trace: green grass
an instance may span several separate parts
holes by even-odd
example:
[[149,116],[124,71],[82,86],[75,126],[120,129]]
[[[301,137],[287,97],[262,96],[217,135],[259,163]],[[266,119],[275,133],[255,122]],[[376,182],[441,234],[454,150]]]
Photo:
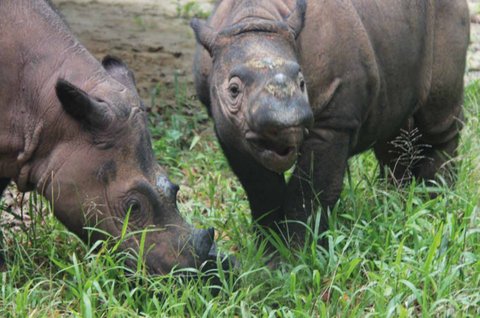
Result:
[[260,250],[254,244],[248,205],[244,192],[229,169],[216,141],[206,113],[197,102],[189,97],[191,88],[176,83],[176,101],[169,103],[162,99],[162,88],[152,89],[151,102],[160,107],[161,113],[151,117],[155,152],[160,163],[168,168],[171,178],[182,185],[178,204],[186,219],[199,227],[214,226],[219,236],[218,243],[223,251],[234,254],[241,263],[234,276],[220,270],[218,277],[219,285],[212,285],[201,279],[187,279],[172,275],[161,277],[147,277],[140,261],[137,271],[127,270],[122,264],[133,256],[102,246],[88,247],[56,221],[47,207],[45,213],[32,215],[34,226],[18,231],[5,229],[8,270],[0,275],[0,317],[130,317],[134,316],[165,317],[387,317],[480,317],[480,193],[478,185],[480,178],[480,84],[476,83],[466,89],[467,122],[461,143],[458,184],[453,190],[439,188],[441,195],[432,200],[428,199],[426,187],[414,184],[401,190],[377,179],[378,166],[371,152],[352,158],[341,201],[330,216],[327,237],[329,244],[328,250],[312,245],[293,255],[283,246],[284,261],[275,271],[266,267]]
[[[209,18],[210,12],[208,11],[203,10],[201,6],[196,0],[189,1],[185,2],[187,3],[181,4],[179,0],[176,0],[176,5],[177,17],[180,17],[186,19],[190,19],[194,17],[205,19]],[[209,1],[213,3],[215,1]]]

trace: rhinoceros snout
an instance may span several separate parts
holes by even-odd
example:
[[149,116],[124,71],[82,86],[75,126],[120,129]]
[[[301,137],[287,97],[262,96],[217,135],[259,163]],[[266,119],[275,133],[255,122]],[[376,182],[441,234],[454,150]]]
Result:
[[303,95],[299,95],[285,100],[272,95],[261,94],[253,104],[253,105],[248,112],[247,119],[248,125],[250,129],[260,134],[267,133],[273,133],[282,131],[288,129],[298,127],[310,129],[314,121],[313,113],[307,98]]
[[295,163],[299,149],[306,135],[307,130],[303,127],[291,127],[287,129],[268,131],[261,134],[250,131],[246,134],[246,138],[254,152],[264,166],[268,169],[276,172],[281,173],[289,169]]
[[195,230],[192,237],[193,241],[193,248],[195,252],[197,259],[200,263],[207,259],[207,257],[212,247],[214,240],[214,235],[215,233],[213,228],[209,228],[208,230],[203,230],[199,229]]
[[289,169],[295,162],[302,143],[307,134],[306,133],[313,126],[314,117],[307,98],[303,95],[298,95],[284,99],[278,97],[270,94],[261,94],[248,114],[247,121],[249,129],[244,136],[254,157],[261,162],[264,167],[277,173],[281,173]]

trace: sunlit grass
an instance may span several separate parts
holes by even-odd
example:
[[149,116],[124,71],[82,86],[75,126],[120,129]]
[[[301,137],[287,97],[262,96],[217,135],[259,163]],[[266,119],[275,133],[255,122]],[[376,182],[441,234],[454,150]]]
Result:
[[[477,82],[466,89],[467,122],[463,131],[457,186],[453,189],[439,187],[440,196],[429,200],[425,186],[416,184],[400,189],[378,179],[378,166],[371,152],[352,159],[341,200],[329,217],[328,248],[312,244],[293,254],[284,246],[280,246],[284,261],[274,270],[265,266],[262,249],[255,244],[247,201],[243,190],[230,170],[217,143],[205,111],[191,96],[191,88],[177,83],[175,103],[162,100],[162,89],[152,89],[151,101],[159,106],[157,115],[151,116],[155,152],[160,163],[168,168],[170,177],[181,185],[179,208],[188,221],[200,227],[215,227],[220,248],[225,252],[234,254],[240,263],[233,276],[220,270],[217,274],[217,285],[210,284],[204,279],[190,279],[174,274],[158,277],[147,276],[142,265],[131,255],[115,251],[115,244],[87,246],[58,223],[47,208],[44,214],[32,214],[35,226],[18,231],[5,229],[8,271],[0,274],[0,317],[53,317],[70,316],[93,317],[130,317],[134,316],[167,317],[250,317],[363,317],[367,316],[390,317],[480,317],[480,191],[478,186],[480,177],[480,86]],[[137,270],[127,269],[123,264],[133,257]]]

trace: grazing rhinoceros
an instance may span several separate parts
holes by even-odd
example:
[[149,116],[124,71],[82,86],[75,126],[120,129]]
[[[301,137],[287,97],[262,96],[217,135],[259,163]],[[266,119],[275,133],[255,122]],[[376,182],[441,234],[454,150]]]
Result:
[[[422,180],[434,180],[438,172],[450,174],[442,169],[456,152],[462,116],[463,77],[469,36],[469,15],[466,0],[244,0],[219,0],[208,23],[193,19],[192,24],[198,43],[194,66],[197,93],[213,118],[218,139],[230,164],[246,191],[254,219],[262,226],[271,228],[282,219],[306,222],[308,217],[320,206],[325,209],[333,206],[339,198],[349,157],[373,147],[380,164],[391,168],[393,177],[400,180],[409,173]],[[400,149],[393,147],[391,141],[401,134],[402,129],[419,132],[418,147],[425,145],[419,161],[413,166],[405,165]],[[288,234],[304,237],[304,229],[296,222],[291,222]],[[283,175],[296,161],[296,166],[290,181],[286,182]],[[326,226],[325,217],[321,225]]]
[[[213,230],[194,230],[181,217],[176,206],[177,186],[170,182],[164,170],[156,163],[147,126],[147,115],[136,90],[133,75],[120,60],[107,56],[101,64],[80,44],[48,2],[37,0],[2,0],[0,7],[0,195],[9,180],[13,180],[21,192],[36,190],[52,202],[55,216],[69,229],[87,240],[86,226],[95,227],[116,237],[120,236],[127,211],[129,212],[129,229],[134,230],[148,229],[145,246],[145,262],[152,273],[167,273],[173,266],[190,267],[200,264],[207,256],[213,242]],[[123,248],[138,249],[139,237],[135,236],[122,243]],[[93,231],[93,241],[103,236]]]

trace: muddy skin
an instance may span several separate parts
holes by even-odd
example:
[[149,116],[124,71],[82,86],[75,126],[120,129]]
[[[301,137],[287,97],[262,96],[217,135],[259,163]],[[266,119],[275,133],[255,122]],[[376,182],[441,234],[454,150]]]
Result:
[[[193,19],[191,24],[198,42],[194,65],[195,82],[198,95],[213,118],[218,139],[233,170],[246,190],[254,220],[261,226],[275,230],[283,219],[304,222],[322,206],[321,232],[327,228],[326,211],[334,206],[340,196],[348,158],[373,147],[380,164],[391,169],[391,176],[401,183],[408,168],[398,164],[401,153],[390,151],[391,143],[402,129],[417,129],[422,136],[417,143],[430,145],[423,150],[424,158],[411,169],[412,176],[429,182],[441,174],[448,177],[455,170],[449,158],[455,157],[461,127],[465,60],[469,37],[469,15],[466,1],[428,0],[424,1],[322,0],[262,0],[244,1],[224,0],[218,1],[208,23]],[[290,222],[285,233],[301,244],[305,237],[304,227]],[[282,174],[296,163],[292,178],[287,182]]]
[[[119,237],[127,211],[130,211],[129,230],[147,230],[145,263],[152,274],[163,274],[168,272],[175,266],[179,268],[199,266],[207,257],[213,243],[213,230],[195,230],[181,218],[176,205],[177,186],[170,182],[164,170],[156,163],[147,126],[147,115],[136,90],[133,75],[119,59],[108,56],[100,63],[75,39],[66,25],[47,1],[7,0],[0,3],[0,114],[0,193],[10,178],[22,192],[36,190],[52,202],[55,215],[70,230],[91,243],[104,237],[95,231],[90,238],[84,227],[94,227],[115,237]],[[139,234],[125,241],[121,248],[138,250]]]

